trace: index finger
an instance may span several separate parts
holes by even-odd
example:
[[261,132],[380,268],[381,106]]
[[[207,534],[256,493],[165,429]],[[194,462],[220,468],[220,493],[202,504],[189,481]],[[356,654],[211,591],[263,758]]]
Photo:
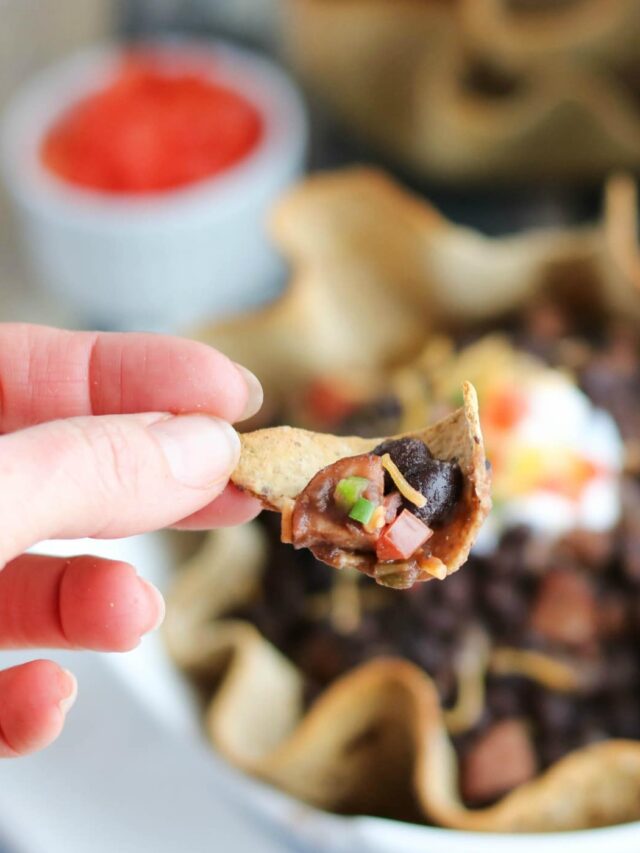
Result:
[[226,356],[201,343],[169,336],[141,333],[113,333],[73,332],[26,324],[0,324],[0,434],[46,421],[77,416],[165,411],[173,413],[204,412],[234,423],[246,416],[251,403],[251,380]]

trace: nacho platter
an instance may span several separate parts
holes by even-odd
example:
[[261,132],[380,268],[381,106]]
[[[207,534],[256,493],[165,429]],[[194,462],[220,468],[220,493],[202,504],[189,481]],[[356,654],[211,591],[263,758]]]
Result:
[[[312,558],[298,565],[286,556],[295,552],[255,526],[215,534],[182,573],[169,606],[166,637],[175,660],[205,692],[207,730],[214,746],[234,764],[307,802],[329,811],[385,816],[472,831],[547,832],[603,826],[639,819],[639,736],[567,737],[560,743],[528,730],[532,723],[501,727],[492,696],[498,686],[508,701],[519,696],[519,712],[544,698],[553,710],[593,711],[593,691],[606,671],[621,677],[611,708],[622,710],[637,672],[607,662],[593,669],[571,637],[606,652],[596,636],[606,612],[607,631],[619,631],[619,600],[635,596],[632,577],[621,585],[607,543],[635,542],[638,493],[632,480],[623,489],[630,508],[615,541],[607,530],[564,541],[545,551],[540,541],[513,534],[492,558],[471,555],[468,568],[439,583],[421,584],[409,593],[382,590],[349,569],[320,576]],[[412,431],[434,413],[434,390],[469,374],[447,355],[452,328],[466,330],[545,299],[551,292],[567,303],[571,316],[582,316],[580,305],[593,301],[597,320],[638,325],[632,183],[620,178],[608,185],[604,226],[491,240],[450,225],[379,175],[359,170],[315,179],[288,198],[276,216],[277,228],[287,230],[297,272],[281,302],[260,317],[264,366],[296,395],[327,372],[327,360],[314,357],[285,371],[284,345],[273,332],[272,318],[300,298],[339,303],[335,273],[360,280],[375,265],[374,282],[399,311],[421,303],[431,316],[411,356],[380,349],[368,366],[358,359],[353,370],[375,389],[390,381],[407,392],[405,403],[420,403],[413,412],[403,407],[401,432]],[[472,622],[486,611],[462,618],[469,589],[494,591],[522,564],[506,610],[512,627],[490,632]],[[495,759],[508,740],[520,750],[520,777],[499,790],[472,795],[468,764],[486,764],[482,779],[498,776]],[[392,624],[399,624],[410,638],[423,633],[430,641],[406,660],[382,658],[367,662],[367,649],[378,651]],[[569,338],[576,370],[629,369],[628,351],[614,337],[612,350],[588,355]],[[403,278],[395,279],[400,266],[377,257],[379,228],[387,231],[389,244],[411,258]],[[353,648],[357,669],[345,658],[333,672],[325,672],[309,700],[311,661],[327,666],[343,648]],[[311,311],[295,329],[295,339],[326,335],[326,328]],[[633,434],[621,421],[626,469],[635,477]],[[429,625],[445,618],[459,645],[448,645]],[[519,627],[534,618],[538,645],[520,644]],[[292,500],[322,463],[324,457],[284,494]],[[564,621],[549,604],[556,600],[582,619]],[[211,343],[231,334],[232,323],[205,333]],[[494,342],[485,348],[492,366],[506,351]],[[481,742],[497,741],[498,728],[503,742],[489,751],[495,762],[489,765]],[[629,652],[614,632],[607,641],[616,655]],[[304,238],[309,223],[321,224],[322,240]],[[635,731],[632,723],[612,724],[611,731]],[[490,713],[489,725],[478,721],[478,710]],[[469,637],[457,627],[471,618]],[[233,337],[241,336],[244,320],[238,319]],[[531,759],[540,747],[546,759]],[[495,613],[505,611],[499,595]],[[478,286],[469,294],[470,275]],[[562,378],[565,390],[576,380]]]

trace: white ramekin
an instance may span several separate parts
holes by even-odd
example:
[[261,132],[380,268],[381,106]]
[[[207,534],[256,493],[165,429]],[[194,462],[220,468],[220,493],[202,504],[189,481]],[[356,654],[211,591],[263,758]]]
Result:
[[272,298],[281,284],[282,265],[265,232],[265,216],[272,202],[302,171],[308,127],[302,102],[293,84],[274,64],[250,52],[215,41],[173,39],[148,43],[159,55],[184,58],[245,96],[261,113],[265,127],[260,141],[247,157],[218,176],[166,193],[143,196],[115,196],[74,187],[46,170],[37,153],[44,131],[64,108],[112,78],[124,48],[115,44],[90,48],[53,66],[24,86],[8,106],[1,129],[1,157],[5,180],[16,204],[26,255],[38,282],[71,308],[82,322],[102,327],[176,329],[205,318],[233,312]]

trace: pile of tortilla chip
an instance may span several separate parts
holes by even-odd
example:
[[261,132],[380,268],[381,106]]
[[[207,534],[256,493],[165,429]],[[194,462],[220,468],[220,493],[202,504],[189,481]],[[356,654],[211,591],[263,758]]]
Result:
[[311,91],[331,108],[340,121],[378,148],[419,173],[454,182],[547,178],[563,180],[603,176],[613,168],[637,168],[640,164],[639,50],[640,6],[632,0],[583,0],[576,2],[481,0],[353,0],[339,4],[331,0],[288,0],[282,23],[291,60]]
[[[170,597],[165,632],[174,661],[202,687],[207,698],[206,727],[213,746],[233,764],[304,801],[330,811],[378,815],[468,830],[508,832],[537,832],[590,828],[640,819],[640,742],[604,741],[571,753],[537,778],[517,788],[488,809],[466,809],[459,794],[457,762],[435,686],[422,670],[404,660],[376,659],[336,681],[305,713],[303,675],[249,623],[224,617],[254,597],[266,559],[266,543],[258,525],[211,533],[200,552],[182,569]],[[635,239],[635,201],[633,184],[624,179],[613,180],[608,189],[604,224],[577,230],[538,232],[505,239],[490,239],[451,224],[377,172],[355,170],[313,178],[292,193],[275,213],[275,235],[295,266],[291,285],[280,301],[267,310],[201,332],[204,338],[255,369],[272,395],[295,395],[312,377],[331,371],[363,371],[375,377],[418,355],[446,329],[507,312],[546,288],[562,287],[568,282],[589,282],[604,311],[640,318],[640,266]],[[297,471],[267,469],[269,455],[259,439],[245,438],[245,467],[235,474],[242,485],[274,503],[294,496],[318,467],[356,445],[334,446],[333,439],[309,445],[318,458],[301,454]],[[279,433],[279,441],[301,441],[301,434]]]
[[283,296],[265,308],[195,331],[194,335],[252,369],[264,383],[267,405],[290,405],[315,377],[334,376],[357,377],[363,384],[380,383],[385,371],[414,361],[441,332],[487,320],[506,313],[548,289],[575,287],[578,281],[585,293],[575,295],[616,315],[640,317],[640,260],[636,240],[635,186],[627,177],[612,178],[607,187],[604,222],[598,226],[571,230],[542,229],[506,238],[491,238],[447,222],[439,212],[376,169],[352,168],[308,178],[277,205],[271,224],[272,236],[290,262],[293,273]]

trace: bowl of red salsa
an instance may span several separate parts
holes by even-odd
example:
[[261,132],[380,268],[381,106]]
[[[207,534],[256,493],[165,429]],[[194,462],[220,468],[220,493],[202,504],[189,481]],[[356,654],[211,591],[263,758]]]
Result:
[[73,310],[81,321],[108,327],[175,329],[203,319],[239,310],[274,297],[282,277],[281,263],[269,242],[264,223],[271,204],[302,170],[306,138],[306,120],[298,92],[283,72],[273,63],[253,53],[218,42],[177,40],[125,46],[103,46],[72,56],[37,77],[20,90],[5,113],[2,136],[3,172],[18,212],[27,259],[36,279]]

